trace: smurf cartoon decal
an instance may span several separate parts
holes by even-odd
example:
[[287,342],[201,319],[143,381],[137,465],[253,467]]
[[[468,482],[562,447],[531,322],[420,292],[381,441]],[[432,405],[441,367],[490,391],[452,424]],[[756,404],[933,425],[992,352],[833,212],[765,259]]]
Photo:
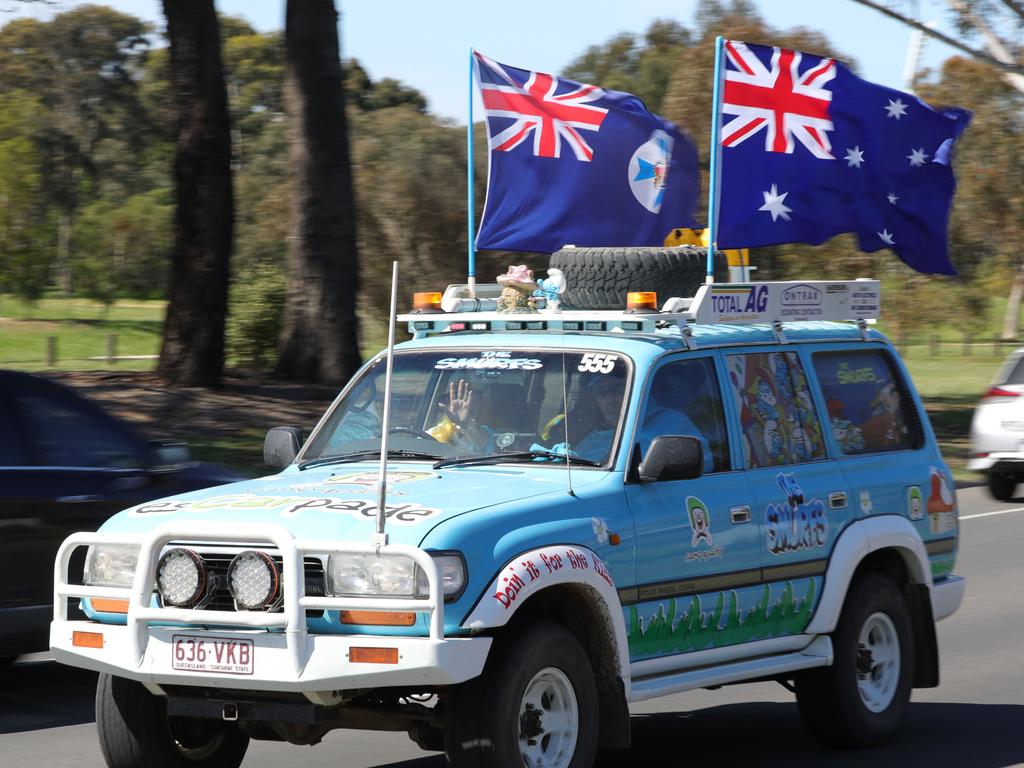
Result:
[[924,502],[922,493],[919,486],[914,485],[907,487],[907,510],[910,519],[915,521],[922,520],[924,516]]
[[828,524],[825,512],[825,504],[819,499],[806,500],[794,474],[781,473],[777,476],[777,480],[787,499],[785,503],[769,504],[766,509],[767,533],[767,549],[773,554],[778,554],[819,547],[824,547],[827,540]]
[[798,356],[793,353],[757,353],[731,356],[727,359],[733,396],[741,415],[744,455],[752,468],[797,463],[823,457],[824,449],[820,426],[815,415],[806,378]]
[[695,548],[702,540],[709,546],[713,544],[710,526],[709,514],[706,505],[698,498],[690,495],[686,500],[687,509],[691,527],[693,532],[691,543]]
[[691,546],[696,549],[685,554],[685,561],[705,561],[723,556],[724,548],[714,546],[712,537],[710,512],[702,500],[694,496],[689,496],[686,500],[687,510],[692,531]]
[[956,511],[954,495],[945,473],[933,466],[929,468],[930,474],[930,491],[926,507],[929,518],[929,529],[931,533],[941,533],[956,529]]

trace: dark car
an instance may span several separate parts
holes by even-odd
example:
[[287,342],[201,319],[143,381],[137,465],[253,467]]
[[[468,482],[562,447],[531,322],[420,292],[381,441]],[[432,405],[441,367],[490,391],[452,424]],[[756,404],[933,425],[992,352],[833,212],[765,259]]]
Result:
[[53,564],[60,543],[73,531],[94,530],[107,518],[122,509],[152,499],[242,479],[226,468],[192,461],[184,444],[150,441],[85,398],[52,381],[26,373],[0,370],[0,660],[48,648],[48,628],[52,612]]

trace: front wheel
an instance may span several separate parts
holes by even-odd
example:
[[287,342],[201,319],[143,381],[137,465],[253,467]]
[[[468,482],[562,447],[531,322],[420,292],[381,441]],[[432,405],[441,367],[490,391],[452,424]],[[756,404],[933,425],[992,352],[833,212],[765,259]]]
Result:
[[217,720],[167,716],[165,699],[153,695],[137,682],[101,673],[98,678],[96,697],[96,719],[100,745],[107,765],[111,768],[236,768],[241,764],[250,738],[234,724]]
[[1010,474],[998,472],[993,472],[988,475],[988,485],[990,493],[996,500],[1003,501],[1009,501],[1013,499],[1016,488],[1018,484],[1017,477]]
[[804,724],[816,739],[831,746],[862,747],[875,746],[890,741],[899,729],[909,704],[914,663],[911,622],[902,592],[892,580],[879,574],[867,574],[857,579],[851,587],[833,638],[834,662],[832,666],[803,672],[795,681],[799,711]]
[[494,646],[485,671],[481,676],[462,685],[451,694],[446,710],[445,747],[449,764],[458,768],[581,768],[592,765],[596,754],[598,711],[595,678],[588,659],[577,638],[558,624],[540,623]]

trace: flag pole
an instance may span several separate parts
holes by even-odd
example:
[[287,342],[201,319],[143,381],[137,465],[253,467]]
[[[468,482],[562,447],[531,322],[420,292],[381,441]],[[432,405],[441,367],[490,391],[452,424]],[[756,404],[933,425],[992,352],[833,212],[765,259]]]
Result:
[[720,117],[722,81],[721,73],[723,37],[716,37],[711,134],[709,153],[709,190],[708,213],[708,248],[707,253],[706,284],[714,283],[714,254],[716,246],[719,193],[719,168],[721,151],[720,140]]
[[475,297],[475,214],[473,161],[474,155],[473,124],[474,70],[474,50],[471,46],[469,53],[469,78],[468,101],[467,140],[467,180],[468,202],[467,220],[468,224],[468,273],[467,280],[471,299]]

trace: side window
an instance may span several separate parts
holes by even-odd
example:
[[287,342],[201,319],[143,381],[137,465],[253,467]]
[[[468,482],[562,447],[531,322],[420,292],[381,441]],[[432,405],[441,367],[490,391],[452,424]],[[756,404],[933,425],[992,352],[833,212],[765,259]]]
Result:
[[899,380],[887,354],[881,350],[857,351],[813,354],[813,363],[826,402],[833,434],[843,453],[849,455],[915,448],[920,443],[913,406]]
[[726,356],[732,395],[741,419],[742,447],[747,466],[754,468],[799,463],[825,459],[825,453],[820,422],[815,411],[806,376],[798,355],[794,352],[770,352]]
[[49,466],[88,467],[111,467],[128,468],[141,466],[141,462],[131,441],[105,421],[98,418],[92,413],[80,408],[70,399],[44,397],[36,394],[22,394],[17,397],[17,406],[22,414],[29,436],[43,464]]
[[0,402],[0,467],[7,467],[24,466],[30,463],[27,447],[24,443],[22,433],[14,417],[14,413],[10,412],[6,402]]
[[691,435],[700,439],[704,448],[704,473],[729,470],[729,456],[720,391],[711,357],[669,362],[658,369],[651,383],[639,437],[641,452],[645,453],[654,437],[661,435]]

